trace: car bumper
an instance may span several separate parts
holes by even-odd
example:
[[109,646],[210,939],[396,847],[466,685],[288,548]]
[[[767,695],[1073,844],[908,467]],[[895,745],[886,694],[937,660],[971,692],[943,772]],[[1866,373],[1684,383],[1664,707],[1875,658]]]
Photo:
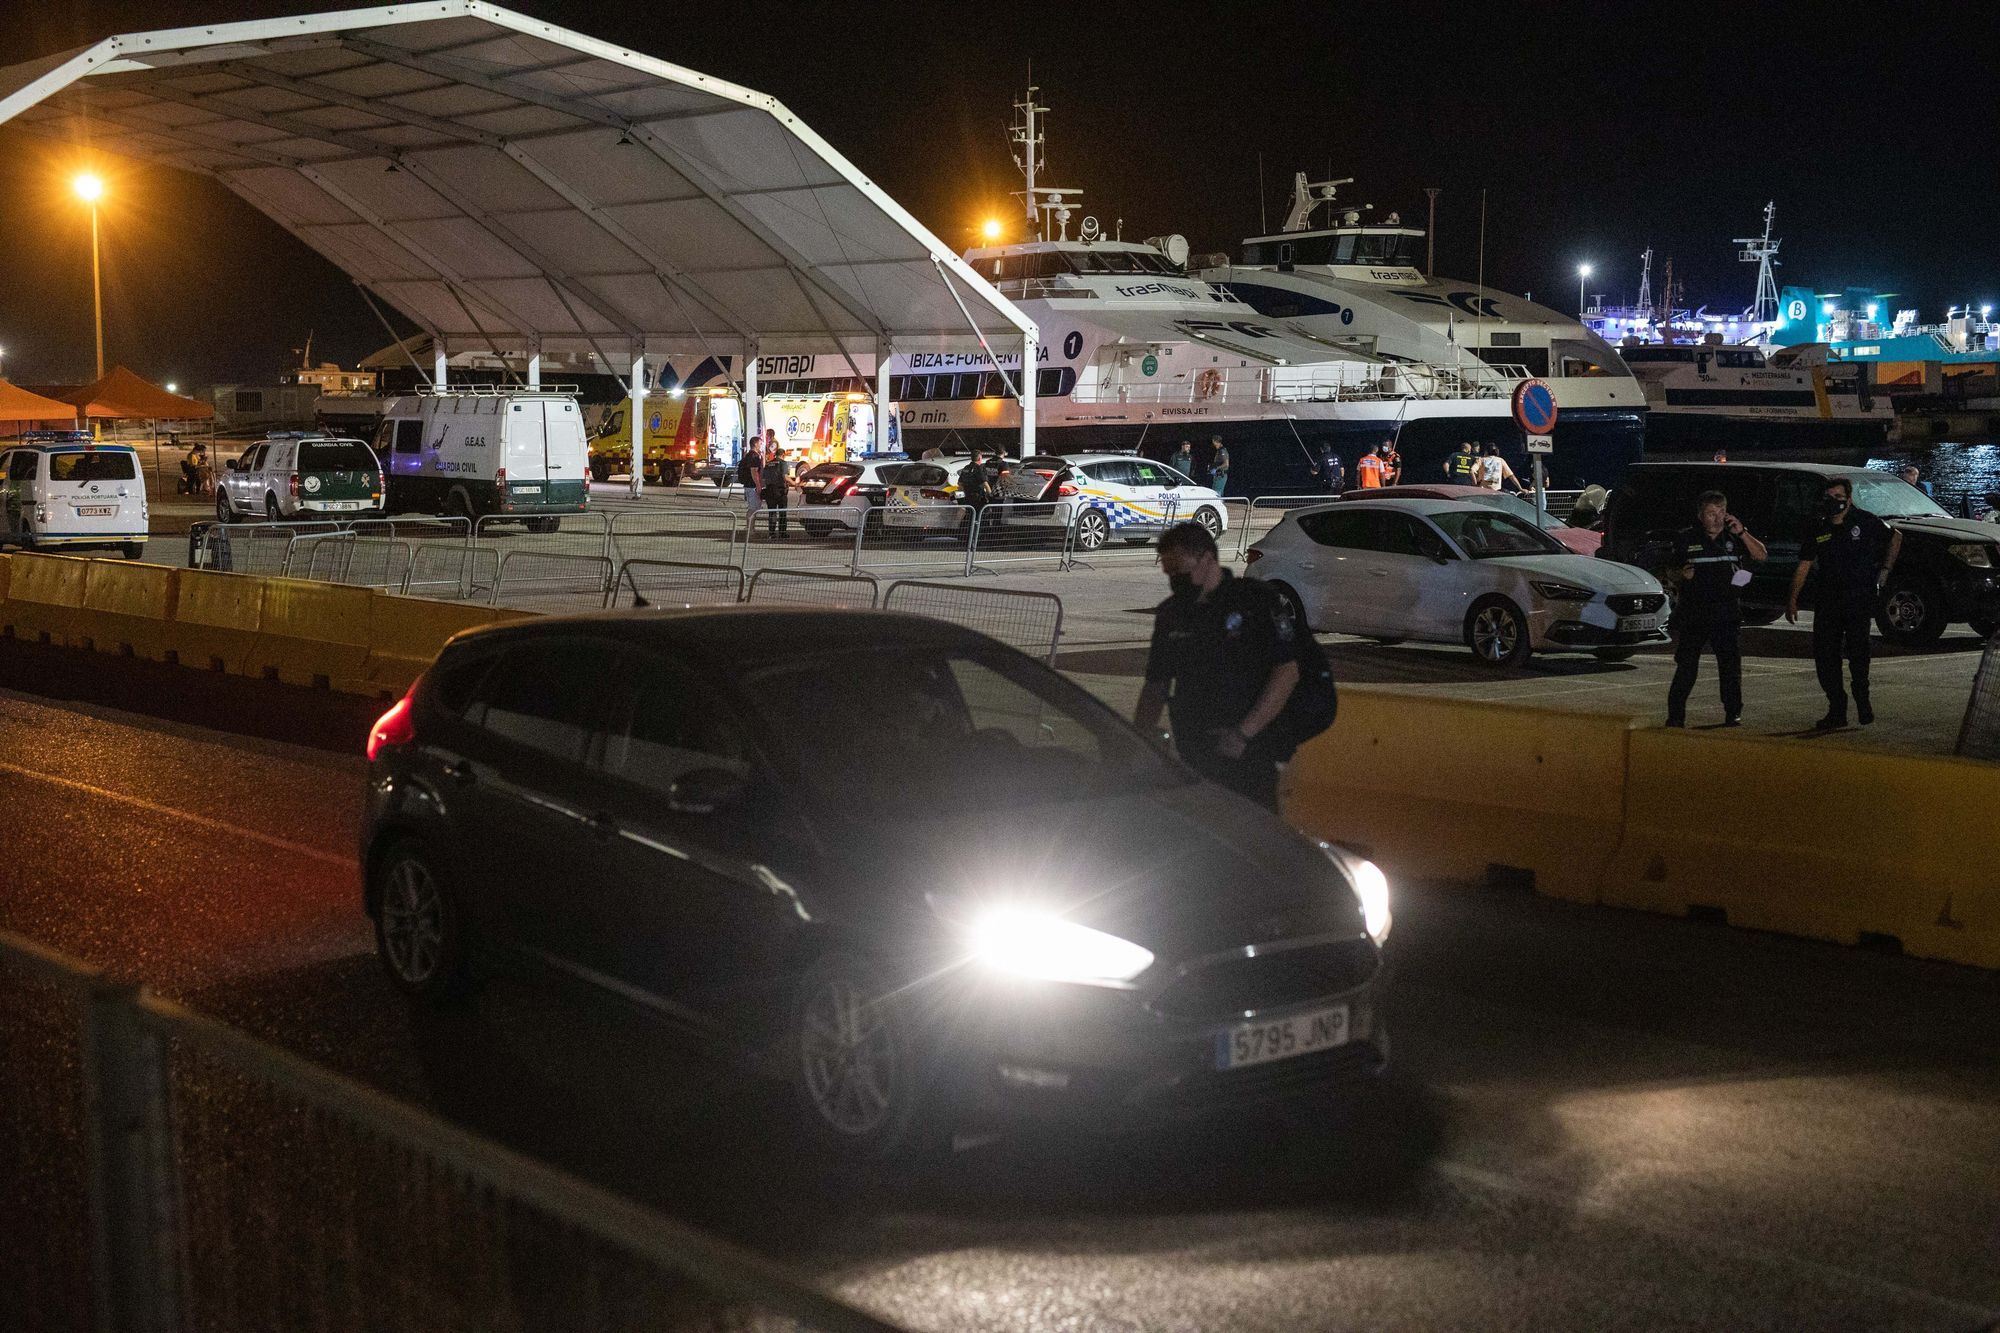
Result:
[[[1534,613],[1531,619],[1533,645],[1537,651],[1556,651],[1635,647],[1668,642],[1670,637],[1665,629],[1667,608],[1663,605],[1656,611],[1639,616],[1621,616],[1601,601],[1581,604],[1566,604],[1558,609],[1545,608]],[[1649,619],[1651,627],[1632,627],[1632,621]]]
[[[1367,983],[1336,993],[1256,1011],[1256,1018],[1176,1017],[1156,1012],[1136,993],[1031,983],[1019,986],[1010,1001],[990,1008],[1001,1015],[972,1036],[958,1075],[961,1114],[971,1125],[1054,1123],[1089,1128],[1119,1128],[1262,1105],[1328,1097],[1378,1078],[1387,1068],[1389,1040],[1379,1001],[1384,975],[1379,969]],[[1236,1068],[1219,1068],[1219,1046],[1233,1027],[1247,1022],[1274,1023],[1337,1006],[1347,1010],[1346,1041],[1314,1051]]]

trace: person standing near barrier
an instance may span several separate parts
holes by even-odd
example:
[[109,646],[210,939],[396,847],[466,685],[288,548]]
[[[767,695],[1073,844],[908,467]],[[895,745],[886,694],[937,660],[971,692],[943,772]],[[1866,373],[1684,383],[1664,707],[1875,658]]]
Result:
[[1180,441],[1170,460],[1170,466],[1182,475],[1191,478],[1193,477],[1193,451],[1191,443],[1185,439]]
[[1395,486],[1400,484],[1402,479],[1403,460],[1396,448],[1394,438],[1385,438],[1377,452],[1383,467],[1385,486]]
[[1446,459],[1444,469],[1447,481],[1452,484],[1469,486],[1478,484],[1477,475],[1479,465],[1477,456],[1471,441],[1462,441],[1457,450]]
[[961,470],[958,480],[959,501],[974,511],[968,529],[978,523],[980,515],[995,498],[994,483],[987,470],[986,454],[984,448],[975,448],[967,465]]
[[1814,577],[1813,649],[1819,683],[1828,700],[1828,713],[1814,724],[1815,731],[1846,726],[1848,695],[1842,676],[1842,655],[1847,658],[1858,722],[1866,726],[1874,721],[1869,684],[1871,623],[1880,592],[1899,555],[1902,536],[1878,517],[1853,506],[1851,484],[1841,477],[1827,481],[1823,496],[1823,519],[1809,526],[1801,541],[1801,556],[1790,590],[1786,619],[1796,624],[1800,598],[1810,575]]
[[1168,528],[1158,541],[1158,559],[1173,591],[1157,608],[1145,676],[1133,721],[1142,731],[1156,735],[1163,710],[1170,714],[1175,751],[1197,773],[1275,811],[1277,807],[1278,766],[1293,748],[1271,729],[1299,685],[1301,674],[1297,636],[1303,632],[1281,594],[1257,580],[1237,578],[1221,566],[1215,538],[1199,523],[1183,522]]
[[1671,625],[1676,638],[1676,670],[1669,690],[1667,727],[1684,727],[1687,702],[1697,680],[1702,652],[1712,649],[1716,659],[1726,727],[1739,727],[1743,709],[1739,631],[1741,623],[1740,590],[1750,582],[1749,565],[1766,559],[1769,550],[1729,511],[1725,494],[1711,490],[1697,497],[1696,524],[1676,537],[1681,582]]
[[746,525],[754,526],[754,519],[761,502],[762,479],[761,475],[762,459],[759,440],[754,438],[746,444],[737,468],[737,481],[743,493],[746,512]]
[[789,478],[790,468],[788,459],[773,437],[762,467],[763,504],[766,511],[767,535],[774,539],[788,539]]
[[1212,457],[1210,464],[1210,487],[1219,495],[1226,495],[1230,462],[1229,454],[1219,435],[1213,435],[1211,439]]

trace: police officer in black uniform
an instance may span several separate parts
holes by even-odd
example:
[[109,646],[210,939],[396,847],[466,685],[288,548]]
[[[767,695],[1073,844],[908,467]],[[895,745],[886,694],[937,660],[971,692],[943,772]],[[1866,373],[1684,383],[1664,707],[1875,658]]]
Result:
[[1748,580],[1747,565],[1767,558],[1768,550],[1728,509],[1727,497],[1717,490],[1700,494],[1696,503],[1696,525],[1680,533],[1675,542],[1680,565],[1680,589],[1673,617],[1676,669],[1669,692],[1667,726],[1685,727],[1686,705],[1697,679],[1702,652],[1712,648],[1716,658],[1726,727],[1739,726],[1743,709],[1739,631],[1741,622],[1740,589]]
[[1298,626],[1285,599],[1263,582],[1237,578],[1221,566],[1215,540],[1201,524],[1184,522],[1167,529],[1158,542],[1158,556],[1173,594],[1158,606],[1143,688],[1134,719],[1143,732],[1157,729],[1163,708],[1170,711],[1175,746],[1182,759],[1199,774],[1275,811],[1279,763],[1289,757],[1289,747],[1270,732],[1300,681]]
[[1848,659],[1858,723],[1866,725],[1874,721],[1869,692],[1870,627],[1880,591],[1900,552],[1901,535],[1876,516],[1852,506],[1852,484],[1837,477],[1826,483],[1823,499],[1824,519],[1810,524],[1802,537],[1801,556],[1790,590],[1786,620],[1796,624],[1800,598],[1810,575],[1814,575],[1813,648],[1819,683],[1828,700],[1828,713],[1813,725],[1820,730],[1846,726],[1848,694],[1843,687],[1841,657]]

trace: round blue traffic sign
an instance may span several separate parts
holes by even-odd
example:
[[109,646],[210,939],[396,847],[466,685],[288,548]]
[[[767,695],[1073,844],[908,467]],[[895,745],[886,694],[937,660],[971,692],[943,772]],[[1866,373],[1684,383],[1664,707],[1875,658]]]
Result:
[[1512,401],[1513,415],[1518,425],[1529,435],[1545,435],[1550,433],[1557,420],[1558,412],[1552,388],[1542,379],[1528,379],[1521,382],[1514,390]]

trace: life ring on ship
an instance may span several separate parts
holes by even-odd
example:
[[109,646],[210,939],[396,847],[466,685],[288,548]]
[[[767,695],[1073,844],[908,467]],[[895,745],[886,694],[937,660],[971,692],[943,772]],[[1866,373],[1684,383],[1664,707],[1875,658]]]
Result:
[[1196,378],[1196,388],[1197,396],[1202,399],[1212,399],[1220,393],[1222,385],[1222,375],[1218,369],[1210,368],[1199,371]]

